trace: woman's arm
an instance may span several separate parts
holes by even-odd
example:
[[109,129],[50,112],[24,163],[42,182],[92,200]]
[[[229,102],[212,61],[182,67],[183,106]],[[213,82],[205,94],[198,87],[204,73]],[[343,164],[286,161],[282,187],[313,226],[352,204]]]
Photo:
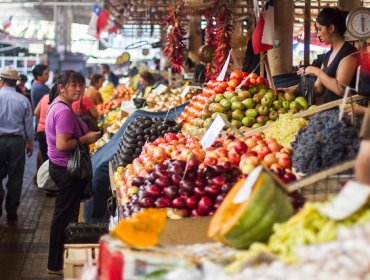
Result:
[[[61,133],[63,134],[57,134],[56,139],[56,147],[59,151],[64,152],[72,151],[77,147],[78,143],[77,139],[73,138],[71,134],[65,134]],[[93,143],[99,138],[101,133],[99,132],[93,132],[91,131],[86,134],[80,137],[79,136],[79,141],[83,144],[89,144]]]
[[343,93],[342,84],[349,86],[356,69],[357,64],[357,60],[353,57],[349,57],[344,58],[340,64],[337,73],[336,78],[333,78],[326,74],[323,70],[316,67],[310,66],[305,69],[305,73],[317,76],[317,80],[315,84],[315,91],[317,86],[317,92],[321,92],[320,89],[320,83],[326,88],[333,92],[338,96],[342,96]]
[[98,119],[99,117],[99,113],[97,111],[95,106],[91,108],[90,107],[89,113],[90,111],[90,114],[93,118]]
[[34,111],[34,114],[37,118],[38,120],[40,116],[41,106],[40,107],[41,102],[38,102],[38,103]]

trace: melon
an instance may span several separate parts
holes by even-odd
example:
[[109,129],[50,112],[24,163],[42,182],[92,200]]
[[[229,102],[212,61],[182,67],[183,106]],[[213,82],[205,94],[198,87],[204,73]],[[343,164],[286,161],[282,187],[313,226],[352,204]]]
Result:
[[139,213],[135,213],[130,217],[126,219],[121,220],[114,230],[112,230],[110,234],[115,237],[118,238],[128,245],[135,247],[141,248],[145,248],[157,245],[159,240],[159,236],[165,227],[167,215],[165,209],[160,209],[148,208]]
[[213,217],[210,224],[208,233],[209,237],[213,238],[230,246],[237,248],[246,248],[255,242],[262,242],[266,241],[272,233],[273,224],[283,222],[287,220],[293,215],[294,211],[286,193],[272,175],[267,170],[262,169],[252,187],[251,192],[248,198],[241,202],[235,202],[235,197],[246,189],[245,179],[239,180],[225,198]]

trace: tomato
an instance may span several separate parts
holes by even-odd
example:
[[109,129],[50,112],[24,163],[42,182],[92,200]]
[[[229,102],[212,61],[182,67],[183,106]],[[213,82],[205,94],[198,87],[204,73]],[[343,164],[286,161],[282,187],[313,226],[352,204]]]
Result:
[[220,82],[219,81],[218,86],[219,86],[225,89],[228,87],[228,83],[224,81]]
[[235,87],[239,85],[240,81],[237,79],[230,79],[228,82],[228,86],[231,87],[235,88]]
[[216,86],[214,89],[214,91],[216,94],[223,93],[225,90],[226,89],[220,86]]
[[243,80],[244,79],[249,75],[247,72],[242,72],[243,76]]
[[235,87],[227,87],[225,91],[231,91],[231,92],[235,91]]
[[253,79],[257,79],[259,76],[255,73],[251,73],[250,76],[251,80],[253,77]]
[[256,81],[257,84],[261,84],[265,82],[264,78],[260,76],[260,77],[257,78]]
[[231,73],[230,78],[231,79],[235,79],[239,80],[239,81],[243,79],[243,74],[242,72],[238,70],[235,70]]
[[256,79],[255,78],[251,78],[250,81],[251,84],[254,85],[256,84]]

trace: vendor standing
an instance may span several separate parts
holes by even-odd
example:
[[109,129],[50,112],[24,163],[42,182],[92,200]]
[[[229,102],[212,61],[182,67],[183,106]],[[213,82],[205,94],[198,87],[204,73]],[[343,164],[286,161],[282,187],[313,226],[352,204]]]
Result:
[[341,98],[344,92],[344,88],[343,85],[354,87],[355,83],[355,74],[358,62],[355,54],[358,50],[349,43],[345,41],[344,34],[346,30],[346,17],[347,13],[336,8],[326,7],[319,12],[315,25],[320,41],[332,46],[331,49],[325,56],[321,68],[310,66],[305,69],[305,75],[312,75],[317,77],[314,87],[315,94],[323,94],[324,103],[330,102]]

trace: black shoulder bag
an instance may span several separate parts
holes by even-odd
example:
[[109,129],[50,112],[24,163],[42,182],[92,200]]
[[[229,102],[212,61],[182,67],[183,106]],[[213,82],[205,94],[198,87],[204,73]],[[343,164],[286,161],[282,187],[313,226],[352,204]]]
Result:
[[[86,200],[90,199],[93,195],[92,185],[91,180],[93,176],[91,159],[90,158],[88,147],[85,145],[83,145],[77,138],[78,144],[74,151],[72,156],[69,160],[67,166],[67,173],[73,178],[85,181],[88,181],[84,187],[82,196],[81,200]],[[77,118],[76,118],[79,128],[83,136],[84,132],[83,129]]]

